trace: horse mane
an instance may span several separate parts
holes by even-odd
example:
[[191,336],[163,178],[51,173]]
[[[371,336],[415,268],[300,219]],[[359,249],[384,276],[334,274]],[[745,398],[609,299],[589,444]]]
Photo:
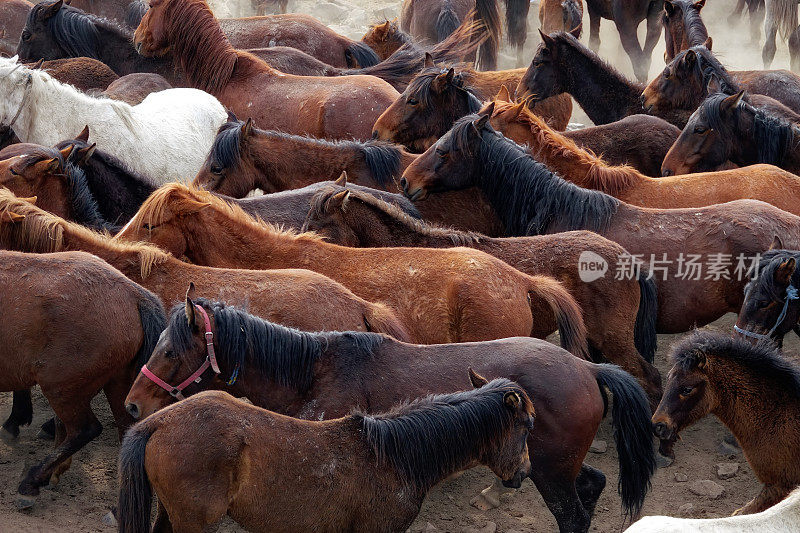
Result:
[[[753,115],[753,128],[752,135],[758,151],[758,162],[780,166],[786,154],[790,149],[794,140],[795,130],[792,124],[768,113],[764,109],[756,108],[745,102],[739,102],[737,109],[740,113],[745,110]],[[734,126],[722,119],[721,104],[728,96],[723,93],[717,93],[708,97],[701,105],[709,122],[709,126],[719,132],[721,136],[736,139],[740,134],[748,135],[740,125],[741,117],[736,117]]]
[[454,246],[473,246],[487,237],[476,232],[467,232],[431,225],[422,220],[416,209],[411,213],[399,205],[388,202],[366,192],[353,189],[349,187],[331,186],[323,189],[314,195],[310,202],[309,216],[319,218],[330,211],[331,207],[330,200],[336,194],[344,190],[348,190],[350,201],[358,201],[377,211],[380,211],[400,225],[404,226],[411,232],[434,238],[443,238],[450,239]]
[[143,243],[128,243],[112,239],[108,234],[95,231],[79,224],[67,221],[15,196],[12,192],[6,189],[0,189],[0,212],[12,212],[26,216],[20,222],[9,224],[0,224],[0,239],[4,248],[36,253],[46,253],[67,251],[64,241],[65,235],[74,235],[79,239],[86,241],[99,248],[103,248],[113,252],[138,254],[140,263],[141,274],[143,278],[148,277],[153,267],[167,261],[171,256],[155,246]]
[[603,59],[568,32],[559,31],[550,34],[550,38],[551,36],[561,48],[565,47],[571,50],[577,55],[583,58],[592,65],[592,72],[603,77],[615,79],[616,82],[630,86],[637,86],[641,85],[631,80],[617,69],[610,63]]
[[[773,282],[775,271],[782,262],[792,258],[796,260],[800,260],[800,251],[779,250],[768,250],[761,254],[758,264],[752,266],[748,273],[750,280],[745,288],[745,294],[749,293],[750,287],[757,286],[763,290],[774,300],[783,300],[786,296],[782,288],[777,288]],[[796,287],[800,287],[800,269],[795,269],[790,282]]]
[[127,26],[131,28],[136,28],[140,23],[150,6],[144,0],[133,0],[128,5],[126,9],[124,21]]
[[373,415],[357,412],[351,415],[362,426],[364,438],[375,453],[379,461],[394,468],[408,487],[422,493],[450,473],[465,468],[477,457],[487,452],[498,439],[506,437],[513,427],[515,413],[504,404],[504,395],[509,392],[516,392],[526,402],[528,411],[533,412],[532,404],[519,385],[507,379],[496,379],[478,389],[448,394],[432,395],[402,404],[385,413]]
[[[101,47],[101,37],[97,27],[99,26],[121,35],[128,40],[132,40],[132,31],[123,28],[114,22],[95,15],[89,14],[71,6],[63,5],[54,15],[47,19],[46,24],[51,35],[58,45],[67,51],[71,57],[87,57],[99,59],[98,51]],[[53,4],[49,2],[42,2],[34,5],[29,14],[26,25],[32,27],[45,9],[49,9]]]
[[718,358],[740,365],[756,376],[768,380],[776,385],[776,390],[790,394],[800,399],[800,366],[785,355],[772,342],[761,342],[755,345],[744,339],[721,333],[706,331],[696,331],[682,339],[672,348],[669,358],[672,363],[686,372],[697,366],[704,356]]
[[175,216],[188,215],[196,212],[203,208],[212,207],[225,216],[258,232],[296,239],[311,241],[322,241],[321,236],[311,232],[301,233],[292,228],[282,228],[258,218],[254,218],[235,203],[231,203],[206,190],[174,182],[160,187],[149,196],[128,224],[133,226],[154,225],[162,224]]
[[[240,53],[232,47],[213,14],[204,0],[170,0],[164,12],[165,30],[169,35],[170,46],[174,58],[181,64],[182,70],[191,85],[212,94],[218,94],[230,80],[237,63]],[[242,52],[241,55],[250,55]]]
[[[364,357],[371,358],[374,351],[386,338],[381,334],[354,332],[309,333],[280,325],[250,314],[246,310],[220,302],[212,302],[201,297],[193,301],[212,315],[215,327],[216,355],[229,372],[245,372],[249,369],[284,386],[289,387],[304,395],[313,384],[315,363],[334,345],[339,341],[346,343],[347,349],[341,350],[342,357],[349,359]],[[176,356],[185,359],[194,345],[193,334],[198,333],[189,326],[185,313],[185,303],[178,303],[171,310],[167,330]]]
[[[533,156],[538,159],[543,153],[550,153],[552,158],[562,160],[567,164],[575,160],[581,168],[587,168],[586,174],[581,178],[580,185],[590,189],[599,190],[611,195],[615,196],[645,177],[630,165],[611,165],[596,155],[589,149],[578,146],[574,141],[555,131],[543,120],[531,111],[527,106],[523,106],[515,121],[528,127],[535,138],[535,146],[528,146]],[[500,114],[517,106],[519,104],[495,100],[495,114]]]
[[[685,0],[671,0],[672,3],[680,6],[682,15],[682,21],[684,26],[684,30],[687,36],[691,46],[702,45],[708,37],[708,31],[701,17],[699,10],[694,9],[692,2]],[[666,28],[667,17],[666,12],[662,12],[662,23]]]
[[[425,107],[430,107],[434,105],[431,95],[431,84],[436,77],[448,70],[434,66],[424,68],[411,80],[404,94],[409,96],[413,95],[417,100],[424,103]],[[453,86],[460,90],[465,96],[468,114],[477,113],[480,109],[482,105],[473,88],[468,83],[470,73],[468,69],[455,74],[453,81]]]
[[499,134],[487,124],[480,133],[481,141],[478,153],[473,153],[470,138],[476,134],[472,123],[479,115],[469,115],[458,120],[450,132],[455,150],[461,151],[464,155],[478,160],[481,174],[478,184],[487,195],[510,235],[533,235],[556,231],[565,231],[585,229],[601,233],[606,229],[621,201],[600,191],[584,189],[559,177],[533,158],[524,148]]
[[[690,51],[694,52],[697,59],[694,65],[693,70],[694,75],[700,80],[701,90],[701,96],[706,97],[708,85],[712,77],[717,77],[722,93],[729,95],[736,94],[740,89],[738,84],[723,65],[709,49],[704,46],[704,44],[700,44],[691,47],[678,53],[669,65],[676,65],[685,58],[686,54]],[[691,106],[695,103],[681,100],[675,104],[684,107]]]

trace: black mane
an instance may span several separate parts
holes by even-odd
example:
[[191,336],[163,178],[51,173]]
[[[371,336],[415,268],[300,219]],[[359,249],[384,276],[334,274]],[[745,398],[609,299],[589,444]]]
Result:
[[461,392],[431,396],[415,400],[378,415],[355,413],[354,418],[361,421],[364,432],[364,437],[373,449],[379,461],[387,463],[398,471],[401,477],[410,487],[423,492],[452,472],[463,469],[511,430],[515,414],[504,403],[504,395],[511,391],[517,392],[522,398],[528,398],[516,383],[506,379],[496,379],[478,389]]
[[[355,332],[309,333],[275,324],[250,314],[240,308],[200,298],[194,301],[214,317],[215,337],[216,354],[223,372],[232,373],[237,368],[240,376],[250,370],[303,394],[311,387],[314,375],[314,365],[331,347],[337,347],[343,359],[351,360],[370,356],[386,337],[379,334]],[[180,303],[173,307],[168,322],[168,330],[176,357],[185,357],[193,347],[193,334],[185,315],[185,303]]]
[[[692,46],[698,45],[702,45],[708,37],[707,29],[700,15],[700,11],[694,8],[692,2],[687,0],[671,0],[672,3],[680,6],[682,15],[682,21],[684,26],[684,30]],[[662,12],[662,24],[666,25],[667,17],[666,12]]]
[[73,218],[78,223],[97,230],[106,230],[112,232],[116,232],[119,228],[115,225],[106,221],[100,212],[98,204],[88,185],[84,171],[74,164],[70,162],[66,162],[65,167],[65,171],[73,214]]
[[[701,90],[701,94],[703,97],[707,96],[708,85],[713,76],[718,80],[722,93],[729,95],[736,94],[740,89],[739,85],[713,53],[702,44],[692,47],[677,54],[673,60],[673,64],[677,64],[684,59],[686,55],[690,50],[694,53],[697,59],[694,64],[693,71],[694,75],[700,80]],[[691,107],[695,105],[695,102],[676,102],[677,105],[684,107],[686,106]]]
[[[328,212],[329,202],[334,195],[343,191],[348,191],[352,198],[356,198],[370,205],[382,204],[394,212],[395,210],[403,216],[420,223],[422,216],[412,202],[400,194],[360,187],[349,184],[342,186],[331,183],[321,189],[313,195],[309,203],[309,215],[319,218],[323,216]],[[381,198],[372,192],[381,193]],[[386,197],[391,197],[391,201]]]
[[482,141],[478,153],[471,153],[471,136],[476,135],[472,123],[479,115],[469,115],[456,122],[451,131],[454,149],[463,153],[463,157],[472,157],[480,167],[478,185],[486,194],[498,215],[503,221],[509,235],[522,236],[583,229],[599,232],[605,231],[620,202],[616,198],[598,191],[584,189],[557,176],[544,165],[533,159],[525,149],[496,132],[488,124],[480,133]]
[[746,340],[723,333],[704,331],[696,331],[673,346],[669,358],[672,363],[687,372],[695,367],[703,356],[710,358],[716,357],[740,365],[756,376],[771,381],[782,394],[789,394],[800,398],[800,365],[788,358],[772,342],[761,342],[755,345]]
[[[746,295],[752,287],[758,287],[762,290],[774,300],[779,301],[785,298],[785,289],[777,287],[774,283],[774,273],[780,264],[789,259],[793,258],[797,261],[800,261],[800,251],[782,250],[769,250],[761,254],[756,272],[752,267],[748,273],[751,280],[744,289]],[[795,269],[790,282],[796,287],[800,287],[800,269]],[[757,277],[752,277],[757,274]]]
[[[73,57],[87,57],[98,59],[103,44],[98,27],[119,34],[128,40],[132,40],[132,32],[113,21],[87,13],[67,5],[63,5],[53,16],[47,19],[47,27],[52,37],[60,47]],[[46,2],[34,5],[29,15],[26,25],[31,28],[43,10],[49,8],[51,4]]]
[[[431,94],[431,84],[438,75],[447,72],[447,70],[436,66],[432,67],[427,67],[422,70],[412,79],[404,93],[409,96],[413,96],[427,108],[434,106]],[[481,102],[475,93],[474,89],[468,85],[466,73],[458,73],[454,75],[452,85],[464,95],[464,109],[452,110],[455,114],[461,112],[460,116],[466,114],[477,113],[482,106]]]

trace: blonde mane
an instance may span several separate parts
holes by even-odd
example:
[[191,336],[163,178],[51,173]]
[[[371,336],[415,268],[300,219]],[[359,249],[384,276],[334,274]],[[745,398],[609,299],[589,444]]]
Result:
[[130,243],[114,240],[106,233],[96,232],[78,224],[67,221],[39,208],[25,200],[17,197],[7,189],[0,189],[0,212],[24,215],[24,219],[15,223],[0,223],[0,240],[5,248],[32,253],[46,253],[67,251],[64,241],[65,235],[89,243],[93,246],[113,252],[138,254],[142,278],[148,277],[153,267],[167,261],[171,256],[157,247],[146,243]]

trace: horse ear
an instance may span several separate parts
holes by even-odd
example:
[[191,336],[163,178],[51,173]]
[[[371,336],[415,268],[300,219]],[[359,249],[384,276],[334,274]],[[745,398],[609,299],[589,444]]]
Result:
[[785,249],[784,245],[782,241],[778,235],[775,235],[771,244],[768,250]]
[[473,128],[479,133],[485,128],[489,118],[490,114],[485,114],[480,116],[472,122]]
[[246,138],[252,134],[253,127],[252,118],[250,117],[249,116],[242,127],[241,131],[242,135],[242,139]]
[[725,112],[733,112],[737,107],[742,100],[744,95],[744,90],[742,90],[737,93],[733,95],[726,97],[720,104],[720,109]]
[[512,110],[511,121],[516,121],[526,106],[525,102],[519,102]]
[[695,2],[694,2],[693,6],[696,10],[700,11],[704,6],[706,0],[699,0]]
[[708,81],[707,86],[707,92],[709,95],[717,93],[722,91],[722,85],[717,75],[711,74]]
[[539,28],[539,32],[545,47],[550,48],[554,46],[555,44],[555,40],[547,34],[546,34],[540,29]]
[[51,5],[46,7],[41,13],[41,20],[46,20],[56,15],[61,8],[63,4],[63,0],[59,0]]
[[35,205],[38,198],[37,196],[34,196],[30,197],[18,197],[18,199],[24,201],[33,205]]
[[88,142],[89,136],[89,129],[88,125],[85,125],[85,126],[81,132],[74,139],[79,140],[84,142]]
[[671,3],[670,0],[664,0],[664,11],[666,12],[667,16],[672,16],[674,12],[675,8],[674,4]]
[[712,50],[713,42],[712,37],[710,36],[705,40],[704,45],[704,47],[708,49],[710,51]]
[[775,282],[783,286],[788,286],[795,271],[796,266],[796,262],[794,258],[789,258],[777,267],[774,273],[774,278]]
[[432,87],[435,91],[440,93],[444,91],[452,82],[454,77],[454,69],[450,67],[447,71],[436,76],[432,83]]
[[77,149],[74,151],[72,159],[75,164],[79,165],[85,165],[93,155],[96,149],[96,143],[94,143],[88,147]]
[[196,297],[196,292],[194,283],[190,282],[189,286],[186,293],[185,302],[185,315],[187,319],[187,322],[190,327],[200,327],[199,318],[196,311],[194,300]]
[[229,109],[226,109],[227,117],[227,121],[230,122],[238,122],[238,119],[234,112]]
[[333,208],[339,208],[344,211],[347,207],[349,200],[350,190],[344,190],[332,195],[328,202],[328,207]]
[[494,100],[505,102],[512,102],[511,96],[507,86],[504,83],[500,88]]
[[36,70],[41,69],[42,66],[44,61],[44,58],[40,58],[34,65],[29,68],[34,69]]
[[509,391],[504,394],[503,400],[506,406],[512,410],[516,410],[519,406],[521,402],[521,398],[519,394],[515,391]]
[[690,67],[695,64],[697,59],[696,57],[696,53],[695,51],[690,49],[686,53],[684,57],[683,62],[685,65]]
[[577,39],[579,39],[582,31],[582,22],[576,26],[576,27],[569,31],[570,34]]
[[707,364],[707,359],[705,354],[703,353],[696,353],[694,358],[695,362],[695,367],[700,370],[704,370],[706,368]]
[[25,219],[25,215],[21,214],[11,211],[4,211],[0,213],[0,221],[14,223],[18,223]]
[[72,153],[74,149],[75,145],[71,144],[59,151],[64,161],[67,161]]
[[484,110],[480,113],[483,118],[484,115],[487,119],[491,118],[494,112],[495,106],[495,102],[491,101]]
[[32,166],[37,169],[37,172],[48,173],[54,173],[61,169],[61,162],[58,158],[54,158],[47,160],[39,161]]
[[342,171],[342,172],[339,177],[335,180],[334,184],[344,187],[348,186],[347,185],[347,180],[348,176],[346,171]]
[[433,67],[435,64],[432,56],[429,52],[425,52],[424,67],[426,68]]
[[485,385],[489,382],[486,378],[476,372],[470,367],[469,367],[468,371],[471,384],[475,389],[480,388]]

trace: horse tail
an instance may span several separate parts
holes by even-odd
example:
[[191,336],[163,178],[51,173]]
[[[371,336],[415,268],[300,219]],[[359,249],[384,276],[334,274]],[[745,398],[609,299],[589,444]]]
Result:
[[510,45],[517,48],[521,48],[525,43],[527,36],[527,20],[530,4],[530,0],[505,0],[505,15],[507,38]]
[[470,13],[452,33],[433,47],[430,51],[435,63],[443,63],[462,62],[465,57],[475,52],[480,45],[486,40],[487,36],[484,30],[484,25],[476,19],[474,8]]
[[480,70],[496,70],[500,36],[501,30],[501,23],[497,0],[476,0],[476,19],[482,22],[484,26],[484,30],[487,37],[485,41],[480,45],[478,52],[478,59],[477,63]]
[[138,304],[139,314],[143,332],[143,341],[136,355],[135,362],[138,368],[145,364],[149,359],[161,334],[166,328],[167,324],[166,315],[161,300],[149,291],[142,289],[142,294]]
[[435,24],[435,29],[437,37],[437,42],[441,42],[454,32],[459,25],[458,17],[450,1],[449,0],[445,0],[440,11]]
[[651,484],[651,479],[656,467],[652,438],[651,413],[646,394],[635,378],[617,366],[610,364],[596,365],[596,380],[604,397],[606,388],[613,394],[612,421],[613,432],[618,454],[619,466],[619,476],[618,489],[626,515],[632,517],[638,515]]
[[345,57],[348,68],[363,68],[376,65],[381,61],[373,49],[361,41],[353,41],[345,50]]
[[30,388],[13,392],[12,409],[7,419],[2,425],[2,429],[15,438],[19,435],[19,425],[29,426],[32,422],[33,410]]
[[580,37],[580,33],[583,13],[582,12],[581,5],[575,0],[563,0],[561,3],[564,28],[564,31],[570,32],[578,28],[579,30],[577,37]]
[[121,444],[118,463],[119,481],[119,490],[117,516],[119,526],[118,533],[146,533],[150,531],[150,522],[152,499],[152,490],[144,464],[147,444],[156,429],[155,425],[149,418],[143,422],[135,425],[127,432]]
[[641,356],[648,362],[652,364],[654,360],[654,356],[657,346],[656,327],[658,307],[657,296],[657,289],[654,278],[648,279],[648,274],[640,271],[638,279],[640,291],[640,302],[635,321],[634,332],[634,343]]
[[797,19],[798,17],[798,7],[797,0],[775,0],[776,6],[774,11],[776,20],[773,20],[777,26],[781,36],[784,41],[788,39],[798,25]]
[[124,22],[126,26],[134,29],[138,27],[147,11],[149,7],[147,3],[141,0],[134,0],[128,4],[125,13]]
[[569,291],[558,281],[547,276],[530,276],[533,280],[533,287],[529,291],[529,300],[534,296],[542,298],[552,310],[555,315],[561,341],[561,346],[575,355],[584,359],[589,359],[585,326],[580,306]]
[[391,336],[400,341],[407,342],[411,342],[411,336],[401,321],[389,307],[379,303],[373,303],[364,311],[364,320],[367,330],[376,333],[383,333]]

